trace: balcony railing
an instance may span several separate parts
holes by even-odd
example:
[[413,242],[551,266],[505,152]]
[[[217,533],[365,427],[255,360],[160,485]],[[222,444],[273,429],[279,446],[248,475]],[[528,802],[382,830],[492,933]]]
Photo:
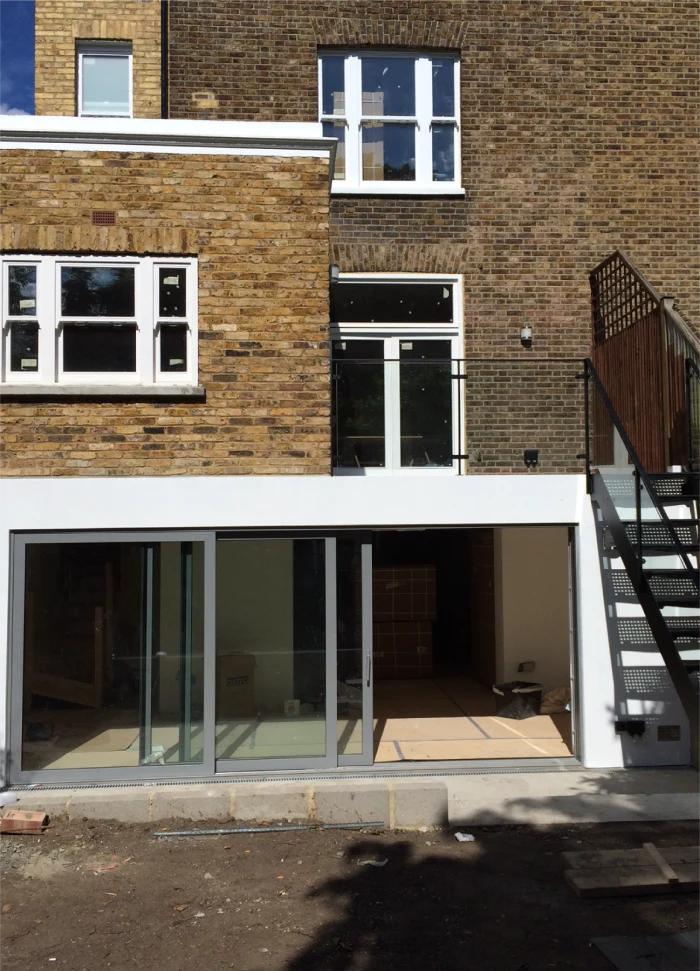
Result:
[[410,357],[391,358],[373,357],[343,357],[331,361],[332,391],[333,468],[339,470],[381,470],[392,471],[416,469],[450,470],[455,474],[462,474],[467,456],[464,449],[464,380],[466,376],[466,359]]

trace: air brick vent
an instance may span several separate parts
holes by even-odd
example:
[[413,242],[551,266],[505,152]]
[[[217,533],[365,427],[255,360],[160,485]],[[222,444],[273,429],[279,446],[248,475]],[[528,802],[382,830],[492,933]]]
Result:
[[91,218],[92,225],[99,226],[111,226],[116,224],[116,214],[114,211],[100,210],[96,210],[92,212],[92,220]]
[[679,725],[659,725],[657,728],[657,737],[659,742],[677,742],[681,740],[681,730]]

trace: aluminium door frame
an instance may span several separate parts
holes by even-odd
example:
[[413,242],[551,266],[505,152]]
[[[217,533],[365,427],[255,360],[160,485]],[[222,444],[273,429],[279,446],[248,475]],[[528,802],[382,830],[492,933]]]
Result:
[[[215,689],[215,530],[160,530],[148,531],[92,530],[84,532],[69,532],[13,533],[11,575],[12,588],[8,683],[10,687],[8,713],[8,776],[10,784],[63,783],[68,786],[81,783],[126,782],[152,782],[181,779],[187,781],[214,775]],[[184,764],[65,769],[21,770],[23,732],[25,584],[26,548],[31,545],[104,544],[136,543],[151,544],[166,542],[202,542],[204,546],[204,609],[203,666],[204,670],[203,725],[203,758],[201,762]]]

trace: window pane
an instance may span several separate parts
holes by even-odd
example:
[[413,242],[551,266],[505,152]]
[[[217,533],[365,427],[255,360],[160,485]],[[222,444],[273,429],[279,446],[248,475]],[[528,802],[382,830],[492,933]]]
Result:
[[85,54],[81,57],[82,73],[82,99],[81,112],[88,113],[110,115],[130,115],[129,97],[130,69],[131,61],[128,55]]
[[187,370],[187,337],[188,329],[187,325],[162,325],[160,331],[160,371],[165,372],[183,372]]
[[366,181],[415,181],[415,126],[398,123],[393,124],[369,123],[362,126],[362,178]]
[[441,467],[452,466],[452,410],[451,343],[447,341],[416,340],[400,342],[400,389],[401,467]]
[[361,283],[341,282],[330,287],[332,321],[346,323],[358,322],[403,323],[451,323],[453,319],[453,300],[452,285],[425,283]]
[[398,57],[365,57],[361,59],[362,69],[362,115],[367,116],[413,116],[415,112],[415,59]]
[[335,179],[345,179],[345,123],[323,123],[323,133],[324,137],[330,137],[338,139],[333,177]]
[[454,125],[434,125],[432,129],[433,171],[433,181],[454,181]]
[[433,92],[433,106],[432,111],[434,117],[455,117],[455,109],[454,88],[455,62],[451,60],[439,60],[433,59],[432,64]]
[[10,340],[10,371],[38,371],[38,321],[29,321],[27,322],[15,322],[11,323]]
[[186,317],[186,268],[159,268],[159,317]]
[[326,56],[322,57],[321,63],[322,69],[322,115],[345,115],[344,78],[344,58],[339,56]]
[[36,305],[36,290],[37,268],[33,266],[9,266],[8,271],[8,280],[9,300],[8,311],[10,316],[36,316],[37,312]]
[[217,541],[216,598],[216,755],[218,759],[249,759],[317,757],[326,755],[326,637],[325,544],[323,539],[281,539],[223,540]]
[[141,543],[31,544],[27,547],[25,581],[24,684],[22,770],[143,767],[147,779],[158,765],[202,761],[204,589],[204,543]]
[[86,317],[133,317],[135,304],[134,295],[134,269],[130,267],[87,267],[72,266],[61,268],[61,316]]
[[349,340],[333,342],[333,373],[334,451],[336,467],[385,467],[384,361],[384,340]]
[[63,372],[134,372],[136,368],[136,330],[134,326],[116,325],[92,326],[69,324],[63,327]]

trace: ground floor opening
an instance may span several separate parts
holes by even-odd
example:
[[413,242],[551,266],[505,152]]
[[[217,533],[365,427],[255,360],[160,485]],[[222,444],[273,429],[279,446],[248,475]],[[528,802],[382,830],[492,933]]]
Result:
[[[13,781],[199,777],[219,772],[374,764],[567,758],[577,755],[572,722],[572,661],[575,650],[571,537],[566,526],[345,531],[313,535],[281,533],[163,533],[24,536],[16,541],[12,650],[11,777]],[[546,703],[543,713],[520,719],[502,716],[493,686],[516,681],[540,683]]]

